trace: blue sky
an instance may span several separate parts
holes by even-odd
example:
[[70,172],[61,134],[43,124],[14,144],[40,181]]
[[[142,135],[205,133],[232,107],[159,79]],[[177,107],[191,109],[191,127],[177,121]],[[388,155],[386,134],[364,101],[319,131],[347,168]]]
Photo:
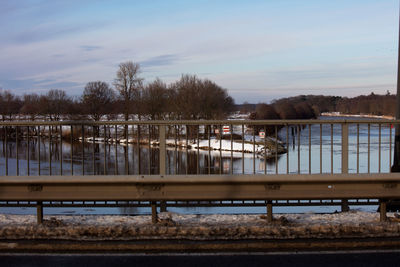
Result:
[[361,94],[395,92],[396,84],[399,4],[397,0],[318,0],[208,1],[117,1],[71,0],[67,1],[41,0],[0,0],[0,87],[20,94],[33,92],[40,93],[54,88],[66,90],[70,95],[80,95],[87,82],[99,80],[112,84],[119,63],[130,60],[141,64],[143,76],[148,83],[158,77],[169,83],[179,79],[182,74],[194,74],[201,78],[208,78],[225,88],[238,104],[246,101],[254,103],[267,102],[277,98],[305,94],[315,94],[353,96]]

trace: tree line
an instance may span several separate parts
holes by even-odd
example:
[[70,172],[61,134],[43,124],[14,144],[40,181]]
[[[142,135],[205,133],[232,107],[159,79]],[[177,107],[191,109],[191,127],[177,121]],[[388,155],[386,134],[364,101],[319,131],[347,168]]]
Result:
[[250,119],[312,119],[317,117],[324,112],[339,112],[345,114],[361,114],[382,115],[395,116],[396,100],[396,96],[387,91],[387,94],[381,95],[372,93],[368,95],[362,95],[355,97],[326,96],[320,95],[303,95],[275,100],[270,103],[272,104],[260,103],[256,105],[245,103],[239,106],[240,111],[244,113],[250,113]]
[[207,79],[201,79],[194,75],[183,74],[180,79],[168,85],[158,78],[147,84],[140,75],[140,65],[131,61],[120,63],[116,73],[116,77],[112,85],[102,81],[93,81],[87,83],[81,96],[77,97],[68,96],[65,90],[57,89],[52,89],[43,94],[30,93],[19,96],[8,90],[0,90],[0,114],[3,121],[13,120],[17,117],[23,115],[25,119],[35,120],[39,118],[54,121],[63,119],[76,120],[90,119],[96,121],[103,119],[112,120],[119,119],[118,115],[122,114],[124,120],[141,119],[160,120],[170,119],[180,120],[189,119],[193,120],[202,119],[223,119],[235,109],[233,98],[229,96],[226,89]]

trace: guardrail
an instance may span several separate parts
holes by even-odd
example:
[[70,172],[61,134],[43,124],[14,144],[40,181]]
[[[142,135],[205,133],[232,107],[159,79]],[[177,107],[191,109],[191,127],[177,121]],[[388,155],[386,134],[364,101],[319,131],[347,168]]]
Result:
[[[168,163],[168,174],[243,174],[264,172],[264,174],[295,173],[349,173],[349,125],[352,132],[352,149],[356,151],[355,166],[350,166],[353,173],[389,172],[392,160],[392,126],[400,123],[400,121],[386,120],[281,120],[246,121],[225,120],[225,121],[137,121],[90,122],[84,121],[40,122],[1,122],[0,127],[3,145],[2,153],[5,160],[4,173],[0,175],[21,175],[20,160],[26,160],[25,175],[36,175],[117,174],[158,174],[163,168],[157,164],[158,158],[164,158],[166,151],[162,146],[167,139],[169,146],[181,147],[187,154],[188,149],[197,153],[196,168],[189,168],[189,163],[175,153]],[[190,149],[191,145],[205,140],[205,146],[225,147],[224,158],[228,160],[229,170],[224,170],[222,159],[223,150],[219,150],[219,168],[212,165],[210,152],[214,149],[209,149],[208,158],[201,162],[200,149]],[[288,147],[293,144],[295,148],[287,151],[286,168],[278,165],[280,143],[270,144],[270,138],[279,140]],[[39,146],[34,153],[38,155],[38,166],[32,174],[30,143],[35,140],[39,143],[44,140],[48,141],[48,145]],[[256,168],[256,157],[265,160],[273,160],[275,164],[269,164],[262,170]],[[376,171],[371,170],[371,145],[376,145],[377,156],[372,161],[377,164]],[[367,167],[362,171],[360,152],[367,148]],[[254,166],[245,168],[245,146],[249,148],[246,154],[252,156]],[[263,142],[271,148],[269,154],[260,155],[258,150]],[[242,165],[234,170],[233,162],[242,149]],[[117,145],[128,142],[130,146],[122,154],[118,152]],[[160,155],[154,155],[151,150],[153,143],[160,143]],[[269,138],[257,139],[258,130],[268,131]],[[72,145],[78,136],[85,140],[80,148]],[[222,133],[224,124],[234,130],[227,134],[216,134],[217,131]],[[8,160],[13,156],[17,162],[11,169]],[[142,155],[139,148],[147,146],[149,153]],[[312,151],[312,142],[319,143],[319,150]],[[340,160],[336,162],[336,150],[340,150]],[[25,154],[21,153],[23,143],[26,148]],[[171,166],[181,166],[179,172]],[[340,139],[336,139],[336,132],[340,132]],[[308,152],[307,156],[301,155],[303,150]],[[11,140],[15,146],[8,147]],[[371,128],[376,134],[371,137]],[[314,161],[310,158],[318,158],[320,161]],[[147,162],[143,162],[143,157],[147,157]],[[384,132],[386,140],[381,139]],[[57,161],[60,166],[53,167]],[[120,164],[125,163],[121,171]],[[95,165],[102,164],[102,169]],[[330,150],[329,154],[322,151]],[[64,152],[64,148],[70,151]]]
[[[231,201],[231,205],[247,205],[243,201],[264,201],[248,205],[267,205],[269,219],[272,220],[272,205],[284,205],[277,200],[298,200],[295,205],[312,205],[311,200],[328,200],[328,204],[339,204],[333,199],[339,199],[343,211],[348,209],[348,199],[356,200],[362,198],[368,201],[362,204],[381,204],[381,221],[386,219],[386,200],[400,199],[398,188],[399,175],[381,173],[390,170],[392,159],[392,127],[400,122],[391,120],[290,120],[244,121],[225,120],[221,121],[138,121],[89,122],[75,121],[51,122],[0,122],[2,146],[0,150],[4,160],[3,176],[0,176],[0,200],[6,202],[0,205],[36,205],[29,202],[36,202],[38,209],[38,222],[42,222],[44,201],[116,201],[116,205],[121,201],[143,201],[152,207],[153,222],[156,218],[158,205],[163,211],[168,200],[175,201],[174,205],[179,206],[179,201],[199,203],[204,200],[209,205],[223,205],[221,201]],[[278,163],[283,146],[286,150],[286,164]],[[256,138],[259,130],[266,132],[269,138]],[[264,168],[256,169],[256,161],[264,163]],[[362,165],[361,149],[368,160]],[[124,147],[123,155],[117,151],[121,143]],[[245,154],[251,157],[246,164],[251,166],[245,166]],[[187,157],[179,155],[178,149],[185,152]],[[234,166],[234,161],[241,161],[241,166]],[[204,159],[200,154],[204,145],[209,147],[202,152]],[[189,159],[189,150],[195,155]],[[223,134],[224,129],[229,129],[228,134]],[[377,166],[371,171],[372,162]],[[81,140],[77,149],[76,140]],[[142,152],[142,148],[147,149],[147,154]],[[223,162],[229,164],[225,170]],[[352,159],[349,166],[350,150]],[[210,153],[217,154],[213,159]],[[37,158],[32,164],[33,155]],[[38,146],[32,148],[34,141]]]
[[157,205],[168,200],[179,201],[203,201],[262,200],[266,201],[268,221],[272,221],[272,201],[281,200],[344,199],[353,198],[380,199],[381,222],[386,220],[386,206],[387,200],[400,197],[400,174],[356,174],[312,175],[287,175],[283,174],[274,176],[256,175],[195,175],[165,176],[161,175],[141,176],[116,176],[111,179],[107,176],[70,176],[0,177],[0,201],[37,201],[38,224],[43,221],[43,201],[149,201],[152,208],[152,221],[157,223]]

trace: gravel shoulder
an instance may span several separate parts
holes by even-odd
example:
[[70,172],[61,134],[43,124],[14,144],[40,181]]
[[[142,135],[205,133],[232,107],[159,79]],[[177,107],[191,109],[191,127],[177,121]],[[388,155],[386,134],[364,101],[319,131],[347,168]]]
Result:
[[379,222],[379,214],[357,211],[344,212],[346,213],[320,214],[307,213],[303,214],[275,214],[273,223],[268,223],[265,215],[244,214],[238,215],[188,215],[166,212],[159,214],[159,221],[156,225],[151,223],[151,216],[125,216],[113,215],[109,216],[89,215],[78,215],[46,216],[43,225],[37,225],[35,215],[12,215],[0,214],[0,240],[55,240],[92,241],[119,240],[123,241],[154,240],[265,240],[287,240],[311,238],[316,239],[356,238],[377,237],[391,237],[395,238],[400,236],[400,220],[396,218],[393,213],[388,213],[389,222]]

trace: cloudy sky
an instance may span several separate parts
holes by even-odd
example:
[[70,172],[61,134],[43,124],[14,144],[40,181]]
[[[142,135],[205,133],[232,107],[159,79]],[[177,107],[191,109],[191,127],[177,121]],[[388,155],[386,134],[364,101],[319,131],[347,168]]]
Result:
[[302,94],[315,94],[353,96],[361,94],[395,92],[396,80],[399,5],[398,0],[275,0],[245,1],[237,0],[149,1],[67,0],[63,1],[45,0],[0,0],[0,87],[20,94],[34,92],[41,93],[53,88],[66,90],[70,95],[80,95],[87,82],[99,80],[112,84],[119,63],[130,60],[141,64],[143,77],[149,82],[158,77],[168,83],[179,79],[182,74],[191,74],[210,79],[228,90],[238,104],[246,101],[255,103],[268,101],[277,98]]

